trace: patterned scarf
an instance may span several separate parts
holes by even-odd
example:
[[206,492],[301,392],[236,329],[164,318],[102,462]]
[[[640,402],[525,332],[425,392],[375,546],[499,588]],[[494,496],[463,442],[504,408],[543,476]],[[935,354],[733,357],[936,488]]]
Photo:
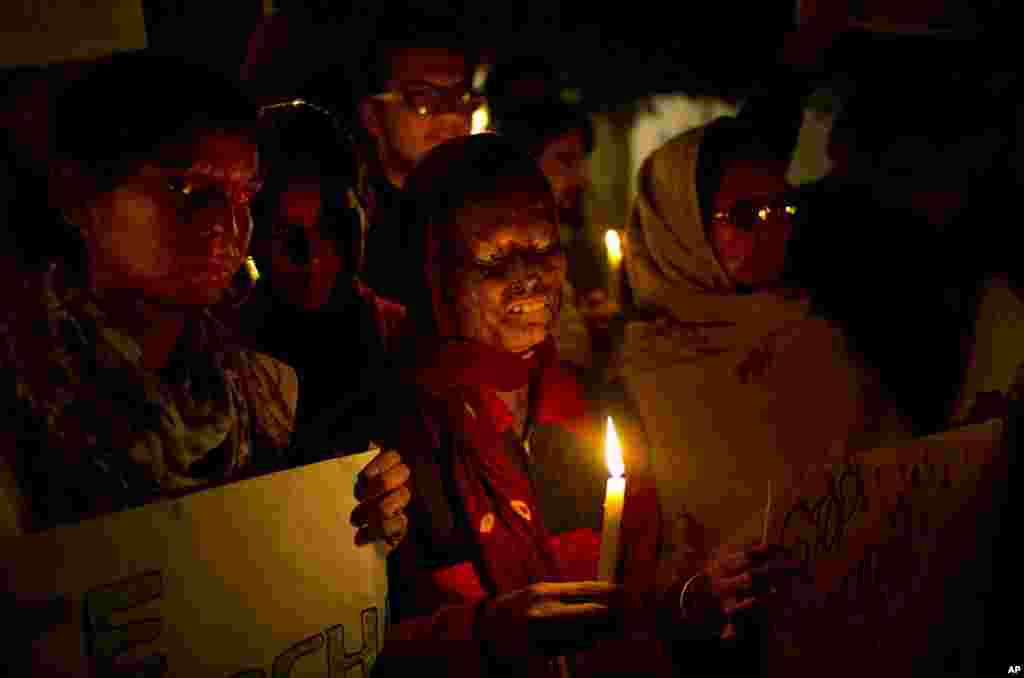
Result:
[[[253,378],[250,355],[224,349],[222,328],[204,311],[189,320],[167,367],[156,372],[142,368],[142,349],[131,336],[112,326],[95,298],[79,289],[57,293],[49,275],[42,287],[43,313],[28,311],[13,318],[2,328],[5,352],[0,359],[15,377],[20,436],[28,444],[19,461],[39,528],[151,501],[155,496],[180,493],[236,476],[251,460],[250,412],[245,392],[270,380]],[[242,384],[244,376],[254,384]]]

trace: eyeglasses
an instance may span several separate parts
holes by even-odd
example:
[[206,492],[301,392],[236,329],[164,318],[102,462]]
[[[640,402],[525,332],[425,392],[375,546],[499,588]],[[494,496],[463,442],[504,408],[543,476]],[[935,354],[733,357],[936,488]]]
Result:
[[721,224],[726,223],[746,231],[751,231],[758,225],[771,223],[778,224],[792,223],[798,212],[797,204],[792,199],[778,198],[768,202],[749,200],[738,200],[730,209],[715,211],[712,215],[712,222]]
[[161,187],[169,194],[173,195],[178,207],[183,210],[190,212],[227,205],[234,207],[246,207],[262,187],[262,179],[255,178],[241,186],[230,185],[204,177],[192,176],[188,173],[171,170],[162,170],[158,173],[145,177],[156,187]]
[[422,118],[427,118],[444,113],[472,114],[484,104],[486,98],[462,83],[451,87],[440,87],[427,82],[416,81],[404,83],[394,90],[375,95],[373,98],[384,101],[399,101]]

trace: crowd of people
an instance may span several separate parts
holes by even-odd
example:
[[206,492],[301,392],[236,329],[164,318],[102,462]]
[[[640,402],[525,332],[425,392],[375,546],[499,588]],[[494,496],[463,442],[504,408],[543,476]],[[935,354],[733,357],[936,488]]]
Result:
[[[673,138],[644,162],[625,232],[627,287],[624,333],[612,359],[595,338],[602,325],[569,280],[594,132],[583,110],[552,96],[494,106],[496,133],[471,134],[471,117],[485,99],[473,82],[473,56],[452,43],[381,40],[365,90],[349,111],[330,110],[324,91],[256,106],[236,82],[176,58],[143,52],[116,55],[85,68],[55,97],[45,167],[13,137],[5,149],[1,223],[9,257],[0,326],[3,421],[0,437],[0,534],[37,531],[281,469],[384,446],[357,485],[356,540],[389,543],[393,628],[375,669],[384,675],[433,670],[459,675],[623,675],[673,675],[703,651],[734,668],[757,657],[743,636],[765,620],[796,568],[779,547],[761,542],[713,549],[764,500],[758,479],[817,460],[1003,413],[987,394],[1011,389],[1013,375],[992,373],[1021,359],[1000,320],[1020,306],[1019,270],[968,265],[946,276],[976,190],[1006,158],[998,136],[979,131],[979,164],[961,185],[899,191],[877,178],[880,151],[842,125],[832,153],[840,168],[824,181],[795,191],[784,179],[797,128],[750,108]],[[624,434],[630,481],[623,524],[630,555],[618,583],[596,581],[605,469],[599,456],[602,416],[613,410]],[[903,232],[887,235],[884,256],[858,239],[890,211]],[[918,198],[954,193],[963,205]]]

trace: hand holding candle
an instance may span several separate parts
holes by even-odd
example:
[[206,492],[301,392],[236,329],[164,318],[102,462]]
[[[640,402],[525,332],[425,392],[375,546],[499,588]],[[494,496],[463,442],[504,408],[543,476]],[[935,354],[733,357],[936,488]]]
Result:
[[[760,548],[765,549],[768,545],[767,539],[772,507],[772,497],[773,497],[771,480],[769,477],[768,488],[768,497],[767,502],[763,511],[763,522]],[[733,638],[738,634],[734,623],[728,622],[720,634],[720,639],[728,640]],[[756,593],[755,588],[754,580],[752,575],[751,581],[750,592]],[[771,586],[768,592],[774,592],[774,586]]]
[[613,582],[619,558],[619,548],[621,521],[625,492],[624,464],[620,444],[611,417],[607,418],[605,446],[606,461],[611,476],[607,482],[602,526],[601,545],[598,573],[598,580]]

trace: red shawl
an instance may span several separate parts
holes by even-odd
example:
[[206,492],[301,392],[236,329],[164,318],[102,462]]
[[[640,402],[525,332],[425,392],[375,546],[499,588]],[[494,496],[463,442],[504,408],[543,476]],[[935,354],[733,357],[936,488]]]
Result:
[[532,415],[536,424],[554,424],[572,430],[581,430],[586,410],[578,383],[558,365],[554,345],[550,340],[538,347],[526,358],[467,340],[447,340],[430,347],[420,361],[415,380],[421,387],[447,404],[449,421],[456,424],[464,443],[450,461],[459,496],[481,552],[485,573],[497,591],[513,591],[535,582],[564,580],[565,574],[551,546],[550,535],[537,509],[538,503],[522,464],[507,453],[506,433],[512,425],[512,415],[496,393],[512,391],[529,385],[534,403]]

